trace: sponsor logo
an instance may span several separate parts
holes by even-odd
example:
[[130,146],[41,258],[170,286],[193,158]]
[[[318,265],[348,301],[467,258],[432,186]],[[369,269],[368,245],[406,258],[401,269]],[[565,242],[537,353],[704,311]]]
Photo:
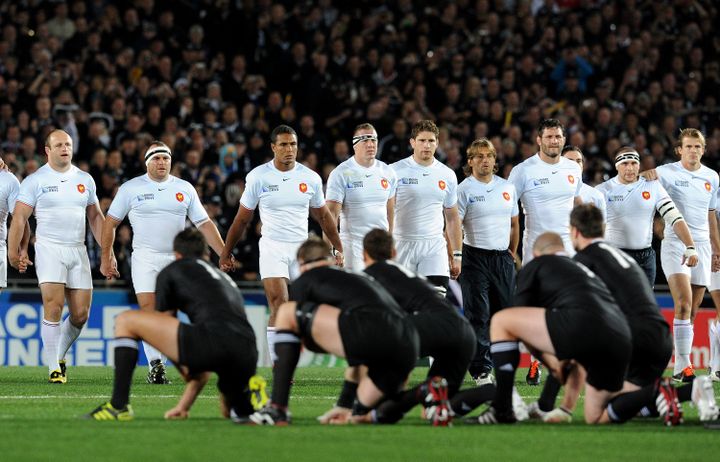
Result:
[[428,176],[431,174],[427,173],[423,173],[423,176]]
[[401,184],[408,185],[417,185],[418,183],[418,179],[416,178],[401,178],[400,181]]
[[299,185],[299,189],[301,193],[306,193],[308,189],[307,184],[305,183],[300,183]]
[[389,183],[387,179],[383,178],[382,178],[380,182],[381,185],[383,189],[387,189],[389,187]]
[[621,202],[624,200],[624,196],[620,195],[609,195],[608,197],[607,195],[608,202]]
[[680,187],[688,187],[690,186],[690,182],[687,180],[675,180],[674,185]]
[[483,196],[469,196],[468,198],[468,202],[470,203],[481,202],[485,202],[485,197]]
[[86,192],[86,188],[84,184],[79,184],[77,185],[77,189],[81,194]]
[[59,191],[59,187],[57,186],[43,186],[41,189],[43,193],[57,192]]
[[145,194],[140,194],[136,196],[137,201],[140,202],[148,200],[154,200],[155,198],[153,193],[147,193]]
[[346,184],[346,188],[349,189],[353,189],[362,188],[365,186],[364,185],[363,181],[348,181]]
[[709,193],[711,190],[711,184],[709,182],[705,182],[705,188]]
[[441,179],[438,183],[440,190],[445,190],[446,186],[446,183],[442,180]]
[[503,195],[503,197],[506,201],[510,201],[511,197],[509,193],[507,192],[503,192],[502,197]]
[[548,178],[539,178],[537,179],[533,179],[533,185],[535,186],[546,185],[550,183]]
[[262,191],[265,192],[278,192],[279,190],[279,186],[277,185],[265,185],[267,186],[263,186]]
[[649,191],[643,191],[642,194],[643,199],[648,200],[650,199],[651,195]]
[[575,177],[571,175],[568,175],[568,180],[570,184],[574,184],[575,182]]
[[183,202],[184,200],[184,195],[182,193],[178,192],[175,196],[177,201],[179,202]]

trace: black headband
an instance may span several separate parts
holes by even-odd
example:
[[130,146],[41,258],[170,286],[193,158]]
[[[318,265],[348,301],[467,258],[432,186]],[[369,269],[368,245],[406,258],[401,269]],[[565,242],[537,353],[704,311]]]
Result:
[[638,153],[634,151],[628,151],[630,152],[625,152],[618,155],[615,159],[615,165],[617,168],[617,165],[626,161],[634,161],[639,163],[640,161],[640,157]]
[[171,152],[168,148],[163,146],[159,146],[159,147],[154,148],[147,151],[145,155],[145,163],[147,164],[148,161],[154,156],[158,154],[166,154],[171,157]]
[[373,134],[362,134],[364,135],[359,135],[353,136],[352,141],[353,146],[354,146],[363,141],[372,140],[378,141],[377,140],[377,135]]

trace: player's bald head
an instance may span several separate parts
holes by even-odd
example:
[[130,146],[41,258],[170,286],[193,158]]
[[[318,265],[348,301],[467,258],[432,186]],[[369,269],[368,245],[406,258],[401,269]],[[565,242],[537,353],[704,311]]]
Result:
[[535,242],[533,248],[533,255],[537,257],[544,255],[549,255],[564,251],[565,249],[562,239],[557,233],[547,232],[540,235]]

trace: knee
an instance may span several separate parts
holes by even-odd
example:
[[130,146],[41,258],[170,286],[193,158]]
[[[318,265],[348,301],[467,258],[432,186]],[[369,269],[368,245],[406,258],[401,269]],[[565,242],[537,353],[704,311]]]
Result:
[[115,319],[115,337],[124,337],[129,335],[131,331],[131,320],[134,312],[128,310],[118,315]]
[[277,312],[275,325],[276,329],[295,331],[297,330],[296,326],[297,324],[295,320],[295,314],[297,303],[292,301],[283,303],[279,306]]
[[70,317],[70,321],[76,328],[81,328],[87,323],[88,319],[88,312],[82,312],[84,313],[73,314],[71,313],[69,319]]

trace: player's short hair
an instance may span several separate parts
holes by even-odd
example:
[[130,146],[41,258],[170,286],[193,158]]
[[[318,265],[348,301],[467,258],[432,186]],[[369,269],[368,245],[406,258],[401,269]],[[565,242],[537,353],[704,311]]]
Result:
[[557,119],[552,118],[548,119],[543,119],[540,123],[538,127],[538,134],[541,138],[546,129],[555,128],[559,128],[561,131],[563,136],[565,136],[565,126]]
[[412,129],[410,138],[414,139],[422,132],[432,132],[437,139],[439,136],[439,129],[435,123],[429,120],[420,120],[414,125]]
[[175,236],[173,243],[173,250],[184,257],[191,258],[202,258],[209,254],[206,240],[201,232],[195,228],[186,228]]
[[170,147],[165,143],[163,141],[157,140],[152,140],[148,145],[148,150],[153,146],[162,147],[170,151]]
[[562,149],[561,154],[563,155],[567,152],[574,151],[579,152],[582,157],[584,161],[585,158],[583,151],[580,148],[574,145],[567,145]]
[[570,225],[578,230],[585,238],[600,238],[604,236],[604,221],[602,211],[592,203],[583,203],[574,207],[570,215]]
[[375,228],[368,232],[363,239],[363,248],[372,259],[378,261],[391,260],[394,246],[394,241],[392,235],[386,230]]
[[683,142],[684,138],[694,138],[699,139],[704,149],[706,146],[706,142],[705,138],[703,134],[700,130],[693,128],[685,128],[680,131],[677,142],[677,148],[681,147]]
[[276,144],[278,135],[283,134],[289,134],[295,136],[297,139],[297,134],[295,130],[291,127],[283,124],[278,126],[273,129],[270,135],[270,141],[272,144]]
[[366,130],[370,130],[376,133],[377,133],[377,131],[373,125],[369,123],[363,123],[356,126],[353,131],[353,135],[357,134],[358,132]]
[[[466,151],[468,161],[479,154],[480,149],[487,149],[492,156],[497,160],[497,153],[495,148],[492,142],[484,137],[473,141]],[[463,171],[466,176],[472,175],[472,170],[468,163],[463,166]],[[497,173],[499,166],[496,162],[494,166],[493,173]]]
[[332,249],[329,243],[316,236],[312,236],[305,241],[298,249],[297,256],[298,263],[303,264],[321,260],[332,257]]
[[[50,140],[51,136],[57,132],[59,132],[63,133],[67,135],[68,134],[65,130],[59,129],[52,129],[48,134],[45,139],[44,144],[47,147],[51,147]],[[72,137],[71,140],[72,142]]]

